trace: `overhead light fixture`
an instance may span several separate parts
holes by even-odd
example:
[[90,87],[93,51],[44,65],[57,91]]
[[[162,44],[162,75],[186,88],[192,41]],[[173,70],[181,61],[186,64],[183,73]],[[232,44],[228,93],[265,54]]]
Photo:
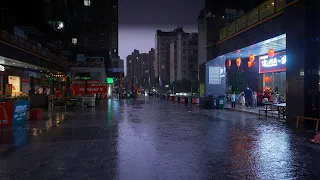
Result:
[[35,69],[37,69],[36,66]]
[[25,68],[27,68],[26,66]]
[[14,62],[13,64],[15,64]]

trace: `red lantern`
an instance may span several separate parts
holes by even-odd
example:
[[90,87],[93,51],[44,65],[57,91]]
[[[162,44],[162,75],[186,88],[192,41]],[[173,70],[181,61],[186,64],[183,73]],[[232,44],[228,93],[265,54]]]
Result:
[[264,80],[265,83],[269,83],[270,82],[270,78],[269,77],[265,77]]
[[239,67],[240,67],[241,63],[241,60],[239,56],[237,59],[236,57],[236,66]]
[[251,68],[253,64],[253,62],[252,61],[248,61],[248,67]]
[[249,59],[250,62],[252,63],[255,59],[254,55],[252,54],[250,54]]
[[268,56],[269,58],[274,57],[274,49],[269,49],[268,54]]
[[229,59],[227,60],[226,61],[226,66],[229,67],[231,66],[231,60]]

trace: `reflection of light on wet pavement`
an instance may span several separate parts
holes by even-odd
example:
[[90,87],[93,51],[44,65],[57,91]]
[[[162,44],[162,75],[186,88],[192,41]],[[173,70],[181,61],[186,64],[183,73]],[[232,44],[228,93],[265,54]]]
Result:
[[254,151],[256,155],[257,161],[257,174],[262,174],[268,172],[270,178],[285,179],[294,179],[295,177],[293,173],[298,171],[292,163],[295,161],[296,157],[294,157],[293,152],[290,146],[290,140],[289,142],[288,132],[286,132],[282,129],[270,126],[262,126],[260,129],[257,141],[257,145]]
[[[62,176],[69,179],[220,179],[318,179],[320,172],[318,167],[320,152],[309,148],[299,136],[293,134],[281,124],[268,120],[260,120],[255,116],[223,110],[204,110],[194,106],[183,105],[154,98],[147,100],[134,100],[102,101],[98,107],[85,109],[73,114],[68,112],[68,121],[55,128],[48,128],[40,134],[40,126],[29,129],[38,134],[29,139],[30,144],[0,159],[0,163],[4,161],[10,169],[4,177],[14,179],[31,179],[35,177],[43,179],[60,179]],[[65,117],[61,116],[53,119],[52,123],[62,122]],[[34,166],[30,169],[30,161]]]

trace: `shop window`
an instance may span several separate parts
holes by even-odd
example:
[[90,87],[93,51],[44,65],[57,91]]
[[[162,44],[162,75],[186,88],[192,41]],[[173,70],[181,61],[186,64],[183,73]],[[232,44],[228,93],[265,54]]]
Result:
[[275,73],[271,72],[269,73],[261,74],[263,82],[262,83],[262,89],[271,89],[276,86],[278,87],[278,91],[280,96],[284,96],[286,92],[286,72],[277,72]]

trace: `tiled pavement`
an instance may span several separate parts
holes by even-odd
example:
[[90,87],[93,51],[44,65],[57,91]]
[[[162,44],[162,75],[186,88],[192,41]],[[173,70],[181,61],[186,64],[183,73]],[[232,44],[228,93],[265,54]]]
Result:
[[287,127],[284,123],[273,119],[258,119],[256,115],[224,110],[212,110],[200,109],[196,106],[188,106],[154,98],[152,99],[147,98],[138,100],[112,100],[101,103],[100,107],[84,109],[68,117],[67,121],[48,131],[27,136],[27,141],[20,140],[20,145],[0,155],[0,178],[21,179],[118,179],[140,180],[159,179],[255,179],[318,179],[320,175],[319,165],[320,159],[320,151],[292,129]]

